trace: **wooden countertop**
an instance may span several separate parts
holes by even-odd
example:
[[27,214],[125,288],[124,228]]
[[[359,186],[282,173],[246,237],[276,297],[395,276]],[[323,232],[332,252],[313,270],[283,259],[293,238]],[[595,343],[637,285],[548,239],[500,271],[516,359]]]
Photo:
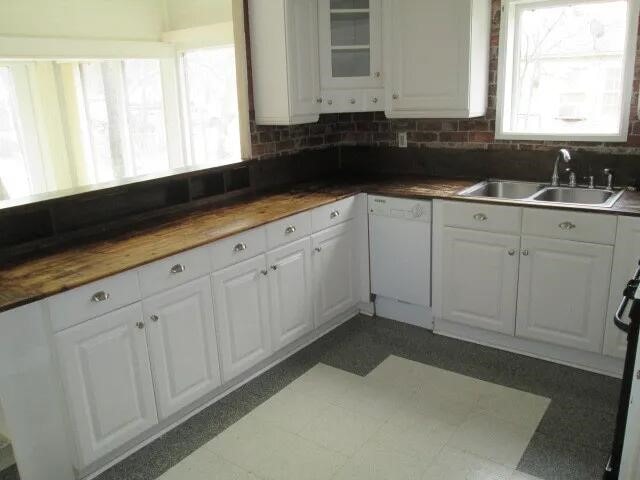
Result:
[[[177,218],[111,238],[70,248],[3,268],[0,274],[0,312],[8,310],[175,254],[305,211],[324,205],[361,192],[411,198],[450,198],[457,192],[477,182],[467,180],[427,179],[414,176],[393,178],[369,182],[345,182],[302,185],[287,192],[261,195],[225,206],[192,212]],[[640,216],[640,192],[626,192],[612,209],[578,208],[573,209]],[[517,205],[523,205],[517,202],[499,202]],[[466,200],[455,196],[456,200]]]

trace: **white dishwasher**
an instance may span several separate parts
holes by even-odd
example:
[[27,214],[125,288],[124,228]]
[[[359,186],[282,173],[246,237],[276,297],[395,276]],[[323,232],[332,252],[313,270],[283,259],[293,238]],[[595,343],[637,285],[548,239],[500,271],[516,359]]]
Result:
[[430,306],[431,292],[430,288],[431,270],[431,218],[432,206],[430,201],[413,200],[370,195],[368,199],[370,255],[371,290],[375,297],[376,312],[379,316],[386,317],[427,328],[433,328],[433,320]]

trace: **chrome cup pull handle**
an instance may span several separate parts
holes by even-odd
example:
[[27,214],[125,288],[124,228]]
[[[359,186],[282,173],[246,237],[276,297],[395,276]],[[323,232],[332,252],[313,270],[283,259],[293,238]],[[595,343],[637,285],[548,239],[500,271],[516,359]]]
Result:
[[333,219],[334,219],[340,216],[340,212],[337,210],[335,210],[330,213],[330,218]]
[[473,216],[474,220],[483,222],[488,220],[488,216],[486,214],[482,213],[478,213]]
[[234,253],[238,253],[246,250],[247,249],[247,245],[246,244],[241,242],[241,243],[236,244],[233,249]]
[[566,221],[567,222],[563,222],[558,225],[560,229],[565,230],[571,230],[576,228],[576,225],[570,222]]
[[286,227],[285,232],[286,235],[292,234],[296,232],[296,228],[294,225],[290,225]]
[[110,294],[106,292],[102,291],[98,291],[100,292],[96,292],[91,298],[92,303],[98,303],[103,302],[109,299],[110,298]]
[[176,274],[183,273],[186,269],[185,265],[181,264],[177,264],[172,267],[171,266],[170,273],[172,274]]

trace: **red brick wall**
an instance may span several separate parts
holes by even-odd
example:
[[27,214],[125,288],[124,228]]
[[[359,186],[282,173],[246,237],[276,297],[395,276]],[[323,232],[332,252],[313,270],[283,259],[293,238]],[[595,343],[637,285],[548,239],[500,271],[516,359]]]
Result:
[[252,141],[255,158],[290,153],[309,148],[319,148],[326,145],[367,145],[392,146],[397,145],[397,131],[407,131],[409,146],[428,148],[447,148],[481,150],[549,150],[568,145],[575,149],[604,153],[627,154],[640,154],[640,122],[637,115],[638,101],[638,88],[640,84],[640,55],[636,56],[633,92],[630,113],[629,136],[627,143],[577,142],[524,141],[494,140],[495,127],[498,51],[500,20],[500,0],[492,0],[492,16],[488,108],[485,117],[470,119],[406,119],[390,120],[381,112],[332,115],[322,115],[318,123],[293,127],[272,127],[256,126],[252,121]]

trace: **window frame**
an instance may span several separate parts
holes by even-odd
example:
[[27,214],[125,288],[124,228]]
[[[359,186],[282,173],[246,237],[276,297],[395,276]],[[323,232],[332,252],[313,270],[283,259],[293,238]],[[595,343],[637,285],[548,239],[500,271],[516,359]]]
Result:
[[514,57],[516,50],[515,39],[516,27],[516,12],[524,5],[539,4],[547,6],[583,3],[597,3],[602,0],[502,0],[501,10],[497,80],[496,124],[495,139],[502,140],[572,141],[601,142],[627,142],[632,100],[638,30],[638,20],[640,13],[640,0],[626,0],[628,5],[622,80],[622,102],[620,112],[619,132],[613,134],[575,133],[561,133],[557,134],[505,131],[506,118],[510,116],[512,100],[505,97],[513,95]]

